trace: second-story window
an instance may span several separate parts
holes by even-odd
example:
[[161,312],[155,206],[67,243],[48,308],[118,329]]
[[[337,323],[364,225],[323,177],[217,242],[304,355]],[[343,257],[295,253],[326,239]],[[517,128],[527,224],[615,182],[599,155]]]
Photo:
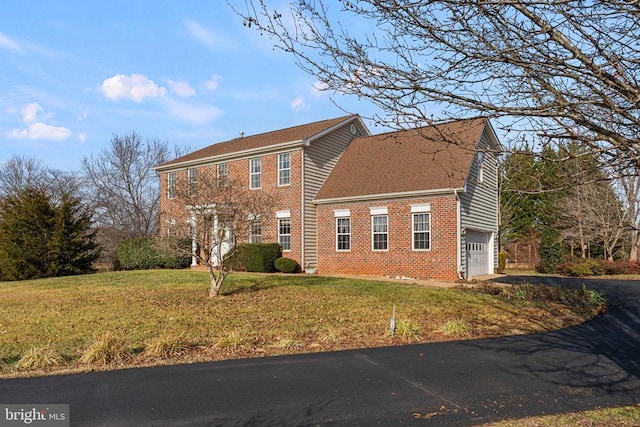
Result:
[[217,185],[220,186],[224,186],[227,184],[228,176],[228,168],[226,163],[222,163],[217,165]]
[[251,158],[250,161],[250,189],[257,189],[261,188],[261,158]]
[[176,173],[174,172],[169,172],[167,175],[167,195],[168,199],[174,199],[176,196]]
[[195,168],[192,168],[188,169],[188,195],[191,196],[196,196],[197,194],[197,171]]
[[290,185],[291,181],[290,179],[291,175],[291,153],[283,153],[278,156],[278,185],[281,186]]

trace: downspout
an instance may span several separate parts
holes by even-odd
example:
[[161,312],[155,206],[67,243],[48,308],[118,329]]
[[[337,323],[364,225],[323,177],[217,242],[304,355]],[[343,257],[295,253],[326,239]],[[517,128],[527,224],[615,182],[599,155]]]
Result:
[[454,194],[456,199],[456,207],[457,211],[456,218],[457,216],[456,225],[456,230],[457,242],[456,246],[457,254],[456,258],[458,279],[461,280],[463,279],[462,275],[461,258],[461,243],[462,245],[461,236],[461,206],[460,201],[457,190],[454,190]]
[[302,271],[306,271],[305,258],[305,221],[306,215],[305,192],[305,152],[305,148],[301,147],[301,175],[300,179],[301,185],[301,265]]

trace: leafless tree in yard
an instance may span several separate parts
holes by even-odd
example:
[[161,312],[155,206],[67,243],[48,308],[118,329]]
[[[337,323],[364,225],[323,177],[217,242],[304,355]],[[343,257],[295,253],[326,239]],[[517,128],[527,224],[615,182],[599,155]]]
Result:
[[272,37],[276,46],[292,54],[300,67],[318,79],[317,87],[330,92],[355,95],[380,107],[382,113],[371,118],[384,126],[407,127],[442,120],[479,115],[493,118],[507,140],[552,144],[576,140],[588,146],[603,164],[616,168],[639,163],[640,133],[640,85],[638,79],[640,68],[640,2],[611,0],[590,1],[574,0],[513,1],[497,0],[474,1],[444,0],[407,1],[397,0],[368,0],[331,2],[319,0],[293,0],[286,6],[267,0],[246,0],[244,8],[232,6],[244,19],[244,24]]
[[158,232],[159,200],[159,180],[152,167],[159,165],[184,152],[183,148],[170,149],[168,143],[156,139],[144,140],[136,131],[121,136],[114,133],[109,146],[97,154],[83,159],[83,168],[86,181],[86,198],[95,209],[97,225],[104,253],[115,259],[115,252],[120,239],[155,236]]
[[168,209],[166,217],[161,218],[166,224],[168,236],[190,238],[193,243],[193,255],[199,264],[205,266],[209,273],[210,282],[209,297],[217,296],[224,281],[231,271],[231,259],[237,252],[239,242],[248,242],[253,226],[257,223],[268,227],[274,205],[274,198],[262,190],[250,190],[247,184],[228,176],[218,177],[213,167],[199,167],[190,179],[178,179],[172,204],[174,210]]

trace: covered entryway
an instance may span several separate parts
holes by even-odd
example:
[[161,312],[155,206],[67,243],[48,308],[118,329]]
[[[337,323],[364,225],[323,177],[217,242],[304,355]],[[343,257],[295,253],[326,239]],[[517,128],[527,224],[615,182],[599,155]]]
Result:
[[492,252],[490,245],[491,237],[491,233],[468,230],[466,234],[466,277],[468,278],[492,273]]

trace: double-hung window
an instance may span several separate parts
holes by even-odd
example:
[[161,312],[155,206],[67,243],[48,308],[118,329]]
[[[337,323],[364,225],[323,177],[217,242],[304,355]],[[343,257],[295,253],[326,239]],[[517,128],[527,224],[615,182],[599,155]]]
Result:
[[278,241],[283,251],[291,251],[291,225],[290,210],[284,210],[282,211],[277,211],[276,215],[278,222]]
[[351,251],[351,229],[350,212],[347,208],[343,210],[335,210],[336,230],[336,251]]
[[227,184],[228,174],[228,167],[226,163],[221,163],[217,165],[217,185],[220,186],[224,186]]
[[278,186],[290,185],[291,181],[291,153],[283,153],[278,155]]
[[483,182],[484,178],[484,153],[482,152],[478,152],[477,155],[477,178],[479,182]]
[[261,218],[257,217],[252,220],[251,219],[250,228],[250,243],[261,243],[262,241],[262,223]]
[[386,207],[382,207],[378,208],[370,208],[371,216],[372,244],[372,249],[375,251],[383,251],[388,250],[388,213]]
[[188,195],[191,196],[196,196],[197,194],[197,169],[193,168],[189,168],[191,169],[188,169]]
[[261,158],[250,158],[250,189],[257,189],[261,188]]
[[430,204],[423,204],[419,205],[411,205],[412,219],[412,246],[413,250],[431,250],[431,243],[430,239],[431,235],[430,230]]
[[176,196],[176,172],[169,172],[167,175],[167,195],[168,199],[174,199]]

